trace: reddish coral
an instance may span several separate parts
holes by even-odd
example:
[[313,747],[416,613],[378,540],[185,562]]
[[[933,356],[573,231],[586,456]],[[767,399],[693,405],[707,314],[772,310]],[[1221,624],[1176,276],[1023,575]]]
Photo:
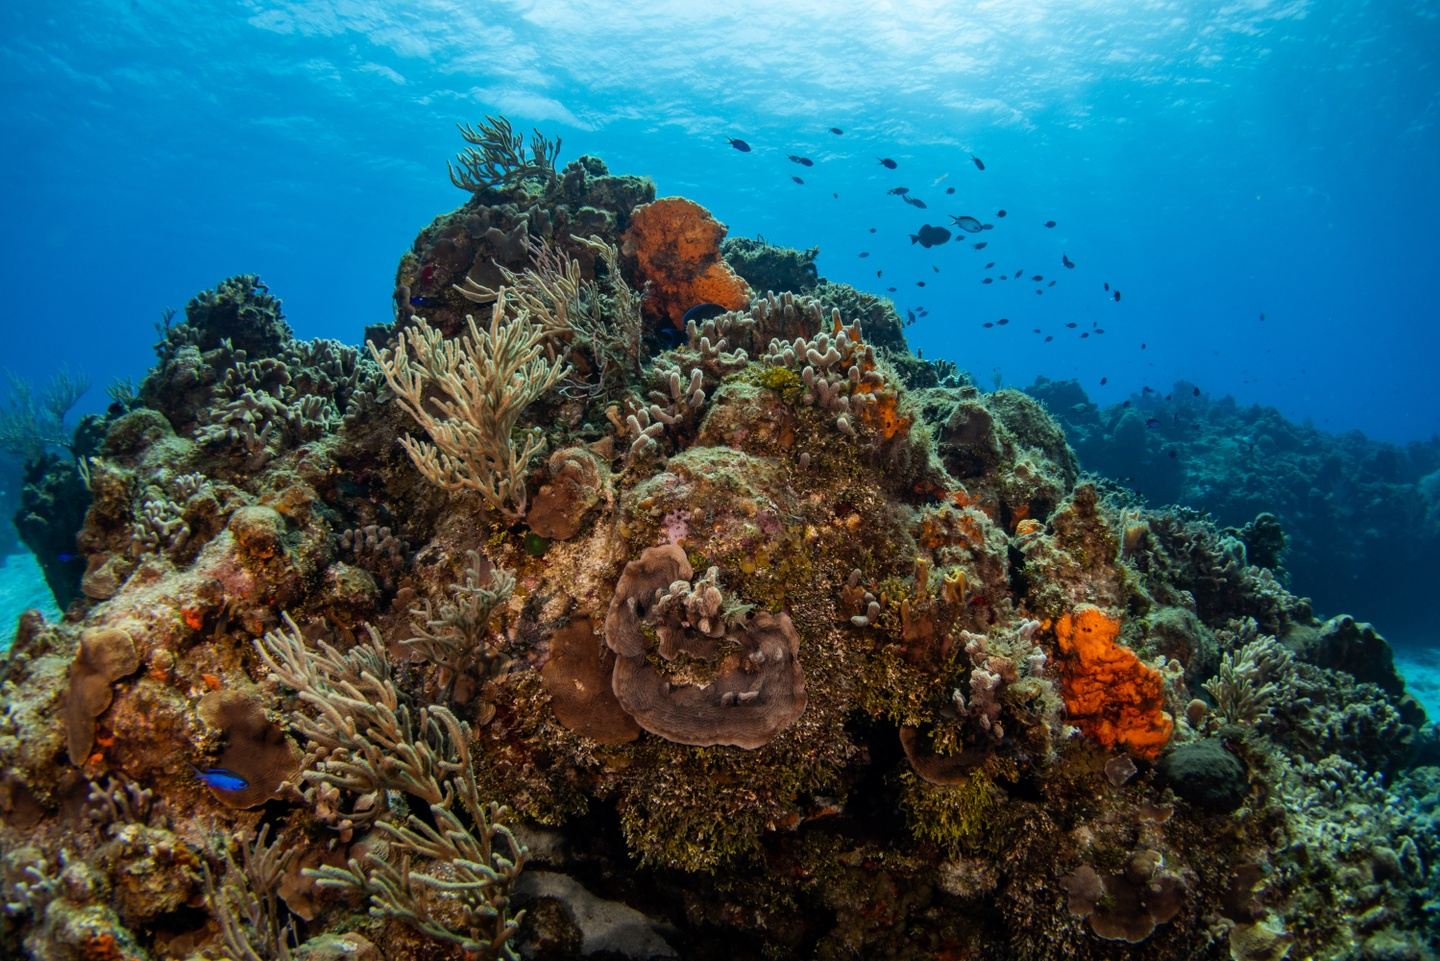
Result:
[[623,252],[635,260],[641,279],[651,285],[647,304],[653,311],[666,315],[678,329],[684,313],[699,303],[715,303],[732,310],[745,309],[751,297],[750,288],[721,257],[718,247],[727,230],[703,206],[684,198],[669,197],[636,207],[633,212],[630,226],[622,238]]
[[1081,605],[1071,614],[1062,615],[1053,627],[1060,651],[1067,656],[1063,664],[1063,696],[1071,722],[1107,749],[1120,745],[1140,757],[1154,758],[1169,740],[1174,722],[1163,709],[1163,680],[1158,672],[1142,663],[1132,651],[1117,643],[1121,624],[1093,605]]

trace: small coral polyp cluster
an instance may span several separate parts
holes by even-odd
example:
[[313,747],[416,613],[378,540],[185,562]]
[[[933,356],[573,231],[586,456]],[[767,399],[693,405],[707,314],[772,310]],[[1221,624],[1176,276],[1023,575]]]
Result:
[[5,668],[0,732],[3,955],[45,958],[431,958],[608,956],[954,958],[1378,958],[1426,956],[1440,927],[1440,783],[1433,740],[1374,631],[1345,617],[1322,623],[1237,544],[1198,518],[1134,508],[1125,493],[1081,476],[1064,436],[1039,403],[1016,391],[981,392],[956,370],[912,357],[889,302],[816,277],[810,253],[731,243],[706,210],[584,156],[557,171],[553,145],[537,134],[531,151],[497,120],[470,132],[458,182],[472,197],[422,231],[398,268],[395,324],[367,331],[369,350],[296,338],[256,277],[236,277],[191,301],[138,393],[86,427],[89,510],[77,542],[88,563],[63,622],[24,617]]

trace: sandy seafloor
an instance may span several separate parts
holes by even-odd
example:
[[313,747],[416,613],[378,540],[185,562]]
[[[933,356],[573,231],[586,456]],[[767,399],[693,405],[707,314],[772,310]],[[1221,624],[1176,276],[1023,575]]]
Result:
[[[49,619],[59,619],[60,613],[45,584],[39,567],[30,553],[0,556],[0,652],[7,650],[12,639],[17,618],[25,609],[38,608]],[[1422,703],[1431,722],[1440,722],[1440,651],[1432,649],[1403,648],[1394,650],[1396,665],[1406,682],[1407,690]]]
[[60,613],[45,583],[40,569],[33,555],[27,552],[22,554],[0,555],[0,653],[9,649],[18,617],[27,609],[38,608],[49,620],[59,619]]

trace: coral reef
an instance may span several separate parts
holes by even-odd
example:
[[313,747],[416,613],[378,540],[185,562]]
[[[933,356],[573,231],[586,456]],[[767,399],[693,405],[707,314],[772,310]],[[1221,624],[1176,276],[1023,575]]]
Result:
[[[181,323],[162,326],[157,362],[135,397],[87,426],[81,517],[65,513],[65,462],[36,469],[45,537],[81,554],[73,600],[58,624],[28,613],[0,673],[0,957],[172,959],[781,958],[1254,958],[1424,958],[1438,946],[1440,784],[1434,738],[1374,627],[1346,616],[1322,622],[1269,569],[1282,543],[1271,520],[1228,531],[1187,510],[1153,510],[1083,474],[1064,432],[1038,401],[911,357],[889,303],[815,276],[813,254],[730,240],[702,208],[584,157],[556,170],[557,144],[489,117],[450,172],[467,201],[423,229],[397,271],[395,322],[366,331],[367,349],[296,338],[258,277],[234,277],[192,300]],[[704,301],[727,309],[682,324],[684,310]]]

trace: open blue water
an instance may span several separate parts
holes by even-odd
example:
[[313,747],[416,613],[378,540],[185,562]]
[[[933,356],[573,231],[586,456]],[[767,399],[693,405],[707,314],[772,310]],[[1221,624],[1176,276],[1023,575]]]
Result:
[[[1100,402],[1184,376],[1213,393],[1275,405],[1294,419],[1404,442],[1440,432],[1440,400],[1433,382],[1439,276],[1440,8],[1434,1],[984,2],[583,2],[579,0],[214,2],[81,0],[67,5],[16,3],[0,7],[0,179],[5,185],[0,281],[8,294],[6,367],[42,380],[63,361],[96,381],[86,406],[99,409],[107,380],[144,374],[159,313],[237,271],[258,272],[284,301],[297,333],[357,341],[365,323],[388,320],[395,262],[421,225],[466,199],[448,183],[444,163],[460,147],[453,124],[496,112],[564,138],[562,162],[586,151],[708,205],[736,233],[822,250],[821,271],[930,311],[908,333],[927,357],[947,355],[988,383],[1077,376]],[[907,234],[965,213],[996,224],[986,249],[911,246]],[[923,211],[885,193],[899,185],[929,204]],[[1047,278],[981,284],[1000,271]],[[747,155],[729,148],[727,136],[753,144]],[[1105,281],[1124,292],[1121,304],[1106,298]]]

